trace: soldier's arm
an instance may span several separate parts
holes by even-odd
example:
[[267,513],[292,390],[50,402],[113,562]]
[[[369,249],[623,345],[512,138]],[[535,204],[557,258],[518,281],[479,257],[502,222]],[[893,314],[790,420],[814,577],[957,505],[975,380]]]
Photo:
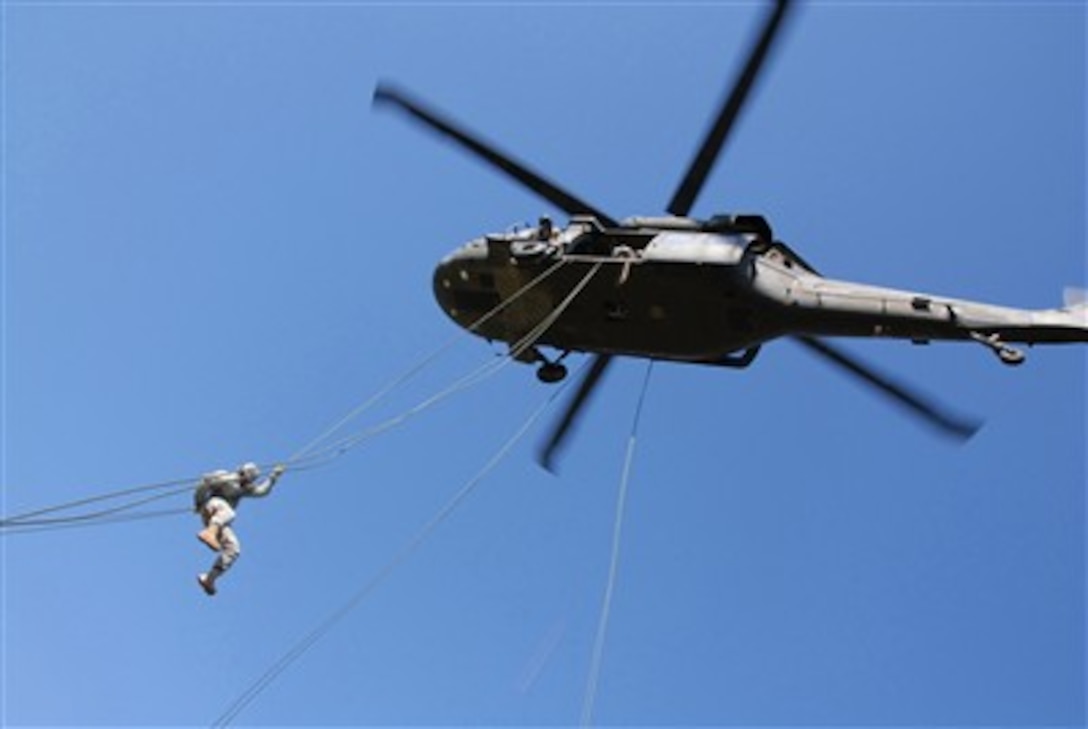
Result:
[[285,470],[284,466],[278,464],[273,470],[270,476],[260,481],[249,488],[249,495],[255,497],[263,497],[269,494],[276,482]]

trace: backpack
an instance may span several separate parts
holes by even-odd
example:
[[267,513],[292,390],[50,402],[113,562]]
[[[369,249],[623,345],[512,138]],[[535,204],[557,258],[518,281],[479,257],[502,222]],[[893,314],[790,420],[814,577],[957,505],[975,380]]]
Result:
[[222,470],[218,470],[203,476],[194,493],[194,511],[199,512],[203,509],[203,507],[211,498],[224,496],[224,492],[222,488],[225,484],[226,479],[223,477],[229,477],[229,472]]

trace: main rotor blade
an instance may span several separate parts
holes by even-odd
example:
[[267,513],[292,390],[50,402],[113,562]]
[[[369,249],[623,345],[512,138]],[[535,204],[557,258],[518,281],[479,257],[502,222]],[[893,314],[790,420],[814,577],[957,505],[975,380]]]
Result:
[[860,362],[824,341],[808,336],[796,336],[794,339],[817,354],[821,355],[872,386],[944,434],[960,440],[968,440],[981,428],[981,423],[962,419],[946,413],[938,406],[922,396],[893,381],[890,377],[875,372],[871,367]]
[[562,445],[572,425],[579,416],[589,396],[597,385],[601,377],[612,360],[612,355],[597,354],[589,369],[584,376],[577,391],[570,401],[563,415],[554,428],[550,436],[538,453],[538,463],[547,470],[554,472],[554,462],[557,452]]
[[376,104],[383,102],[393,104],[435,131],[450,138],[570,215],[593,215],[606,226],[613,228],[616,224],[614,220],[589,204],[551,182],[493,146],[465,130],[402,92],[386,84],[378,83],[372,100]]
[[768,54],[786,13],[791,4],[791,0],[777,0],[776,6],[768,17],[759,40],[752,50],[746,64],[720,109],[715,122],[709,131],[667,208],[668,212],[677,216],[687,216],[703,186],[736,120]]

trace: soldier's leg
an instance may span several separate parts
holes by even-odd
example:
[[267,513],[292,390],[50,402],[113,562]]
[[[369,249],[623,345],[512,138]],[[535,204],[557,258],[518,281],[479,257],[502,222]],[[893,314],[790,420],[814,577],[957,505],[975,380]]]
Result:
[[216,564],[220,574],[227,571],[237,559],[240,555],[241,551],[240,541],[234,531],[230,526],[224,525],[221,529],[219,537],[220,538],[221,550],[218,558]]
[[209,596],[217,594],[216,581],[228,570],[240,555],[241,549],[240,541],[231,527],[224,525],[219,528],[219,541],[221,545],[219,556],[210,570],[198,576],[198,582]]
[[220,534],[223,527],[229,525],[235,517],[234,509],[223,499],[218,497],[212,497],[201,510],[205,525],[205,529],[198,533],[198,539],[214,551],[220,551],[222,547],[220,540]]

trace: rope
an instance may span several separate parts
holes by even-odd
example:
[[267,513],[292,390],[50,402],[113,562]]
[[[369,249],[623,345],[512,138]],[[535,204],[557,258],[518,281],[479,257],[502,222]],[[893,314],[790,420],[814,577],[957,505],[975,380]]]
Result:
[[[357,407],[353,409],[292,456],[287,463],[304,460],[307,455],[352,420],[375,405],[391,392],[410,380],[448,350],[463,336],[463,332],[459,332],[407,370],[404,374],[394,379]],[[488,321],[499,314],[529,291],[547,279],[567,263],[560,260],[526,284],[513,294],[476,320],[465,329],[469,332],[474,332]]]
[[653,366],[653,359],[648,364],[634,415],[621,477],[619,493],[614,521],[610,563],[588,678],[584,699],[581,720],[581,726],[591,726],[592,722],[599,682],[605,640],[610,619],[611,606],[618,569],[625,508],[639,422]]
[[[0,533],[1,537],[35,532],[56,531],[65,529],[100,526],[192,513],[191,508],[187,507],[169,509],[155,510],[123,515],[96,515],[92,521],[79,517],[59,518],[47,521],[13,525]],[[187,486],[185,491],[191,491],[191,487]]]
[[43,508],[0,520],[0,524],[5,525],[12,522],[23,521],[46,514],[67,510],[88,504],[152,490],[157,490],[179,485],[183,483],[189,483],[188,478],[175,480],[135,487],[77,500],[54,506]]
[[485,464],[414,536],[403,545],[383,567],[341,606],[330,614],[286,652],[232,702],[210,726],[215,727],[227,727],[284,672],[327,634],[367,598],[419,549],[427,540],[465,501],[482,481],[503,459],[548,408],[565,388],[561,387],[552,392],[542,405],[537,407],[528,418]]
[[16,519],[4,524],[5,527],[15,527],[13,528],[48,526],[64,524],[71,524],[104,519],[149,503],[173,496],[183,492],[190,492],[192,488],[191,484],[187,483],[183,487],[174,489],[165,493],[143,498],[115,507],[104,509],[94,512],[65,517],[39,517],[31,519]]
[[[450,396],[482,382],[522,353],[544,333],[573,300],[576,294],[570,295],[540,324],[514,346],[499,364],[489,362],[458,381],[452,386],[412,408],[404,414],[338,442],[315,453],[310,453],[345,425],[416,375],[451,347],[464,333],[457,334],[343,417],[314,440],[298,451],[285,464],[296,470],[307,470],[325,465],[370,438],[404,422]],[[154,501],[190,491],[198,476],[123,489],[59,504],[0,519],[0,535],[24,533],[163,517],[186,513],[189,509],[162,510],[117,516],[122,513]],[[467,331],[474,331],[563,267],[567,261],[559,260],[467,327]],[[157,496],[133,500],[119,506],[68,516],[45,516],[51,514],[68,512],[83,506],[163,489],[173,489]],[[579,293],[599,267],[600,263],[574,288]],[[275,464],[263,464],[264,469]]]
[[[590,269],[559,304],[538,324],[511,346],[510,351],[500,359],[488,362],[459,379],[445,389],[426,399],[404,412],[377,425],[341,439],[296,461],[303,462],[301,468],[292,466],[296,471],[322,466],[343,455],[363,442],[397,426],[453,395],[471,388],[488,379],[520,356],[536,342],[566,310],[600,269],[602,263],[598,262]],[[343,418],[337,426],[322,437],[327,440],[328,436],[362,410],[358,408],[347,418]],[[473,327],[483,324],[482,318],[476,322]],[[529,289],[524,288],[514,296],[518,296]],[[553,271],[561,264],[557,264],[548,271]],[[313,444],[306,449],[313,450]],[[512,301],[513,296],[504,303]],[[493,311],[484,317],[493,315]]]
[[[132,515],[124,519],[108,519],[118,513],[130,510],[151,502],[170,497],[183,492],[191,491],[193,479],[181,479],[129,488],[64,503],[20,514],[0,520],[0,535],[8,534],[8,530],[16,530],[20,532],[39,531],[38,527],[42,527],[92,525],[87,522],[132,520]],[[131,501],[122,505],[82,514],[49,517],[45,515],[69,511],[86,505],[162,489],[171,489],[164,493]],[[138,518],[147,518],[146,514]]]

